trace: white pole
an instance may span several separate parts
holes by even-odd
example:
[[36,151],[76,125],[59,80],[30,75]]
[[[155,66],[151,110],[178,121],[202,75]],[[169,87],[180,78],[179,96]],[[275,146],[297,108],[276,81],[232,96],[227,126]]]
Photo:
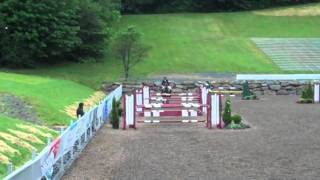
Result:
[[320,101],[320,85],[319,84],[315,84],[314,87],[314,103],[319,103]]

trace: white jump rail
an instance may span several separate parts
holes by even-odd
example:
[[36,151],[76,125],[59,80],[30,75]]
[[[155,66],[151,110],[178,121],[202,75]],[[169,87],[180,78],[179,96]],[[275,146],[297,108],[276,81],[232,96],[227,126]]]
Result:
[[[181,117],[183,122],[196,122],[199,120],[193,119],[187,119],[190,118],[195,118],[199,115],[205,115],[202,113],[207,113],[207,127],[211,129],[211,128],[215,127],[219,128],[223,128],[223,122],[221,116],[222,104],[222,95],[208,93],[208,91],[205,87],[201,88],[200,103],[188,103],[182,102],[175,104],[150,103],[149,99],[154,99],[154,97],[150,97],[151,93],[148,87],[144,86],[141,90],[134,91],[131,95],[125,95],[123,102],[124,111],[123,124],[124,131],[127,127],[136,128],[136,116],[137,112],[142,113],[146,123],[160,123],[160,117],[162,117],[161,113],[165,114],[164,116],[171,116],[174,118]],[[175,115],[167,115],[171,111]]]

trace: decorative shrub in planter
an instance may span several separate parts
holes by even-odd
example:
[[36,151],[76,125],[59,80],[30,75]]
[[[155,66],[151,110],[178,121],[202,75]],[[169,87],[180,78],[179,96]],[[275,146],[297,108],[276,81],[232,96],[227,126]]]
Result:
[[232,122],[224,128],[229,129],[245,129],[250,128],[250,126],[245,124],[242,122],[241,122],[238,124],[237,124],[232,121]]
[[307,87],[302,91],[302,94],[300,100],[299,99],[298,103],[307,104],[313,103],[314,101],[313,102],[314,91],[311,83],[309,83]]
[[120,101],[116,101],[115,97],[114,99],[113,97],[112,104],[112,108],[110,116],[110,123],[112,124],[112,128],[115,129],[119,129],[120,119],[122,113],[122,109],[120,107],[120,103],[121,105]]
[[243,92],[242,96],[243,94],[242,99],[245,100],[257,100],[258,98],[256,94],[250,91],[249,85],[248,81],[244,81],[246,82],[243,84]]
[[225,124],[227,125],[231,123],[232,122],[231,111],[231,100],[229,99],[227,99],[225,103],[225,105],[223,115],[222,117]]
[[225,128],[228,129],[244,129],[249,128],[251,127],[247,125],[242,122],[242,118],[241,116],[236,114],[237,115],[232,115],[231,108],[231,100],[229,99],[227,99],[225,103],[225,105],[222,117],[225,124]]
[[234,123],[236,124],[240,124],[242,120],[242,117],[239,115],[233,115],[231,118]]

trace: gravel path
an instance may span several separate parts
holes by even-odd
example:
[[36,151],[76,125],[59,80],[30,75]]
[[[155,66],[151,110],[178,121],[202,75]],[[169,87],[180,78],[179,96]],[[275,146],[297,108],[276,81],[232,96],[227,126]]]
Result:
[[63,179],[96,179],[151,180],[155,179],[159,180],[202,179],[226,179],[230,180],[265,179],[320,179],[320,105],[300,105],[295,103],[297,96],[264,96],[260,101],[244,101],[237,99],[232,103],[234,111],[241,114],[252,127],[247,130],[207,130],[203,124],[168,124],[150,125],[139,124],[139,130],[119,131],[113,131],[108,127],[104,127],[92,141],[82,155],[68,172]]

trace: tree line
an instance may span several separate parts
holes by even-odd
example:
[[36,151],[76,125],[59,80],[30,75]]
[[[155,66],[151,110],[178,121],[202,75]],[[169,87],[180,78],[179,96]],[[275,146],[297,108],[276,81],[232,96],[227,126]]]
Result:
[[306,3],[315,2],[319,2],[320,0],[122,0],[122,12],[127,14],[136,13],[159,13],[182,12],[208,12],[231,11],[236,11],[258,9],[279,6],[299,4]]
[[54,63],[67,60],[80,62],[82,61],[95,60],[103,55],[105,48],[109,43],[112,32],[112,25],[120,18],[120,2],[117,0],[43,0],[39,1],[33,0],[3,0],[0,4],[0,66],[19,67],[32,67],[37,64],[42,63]]

